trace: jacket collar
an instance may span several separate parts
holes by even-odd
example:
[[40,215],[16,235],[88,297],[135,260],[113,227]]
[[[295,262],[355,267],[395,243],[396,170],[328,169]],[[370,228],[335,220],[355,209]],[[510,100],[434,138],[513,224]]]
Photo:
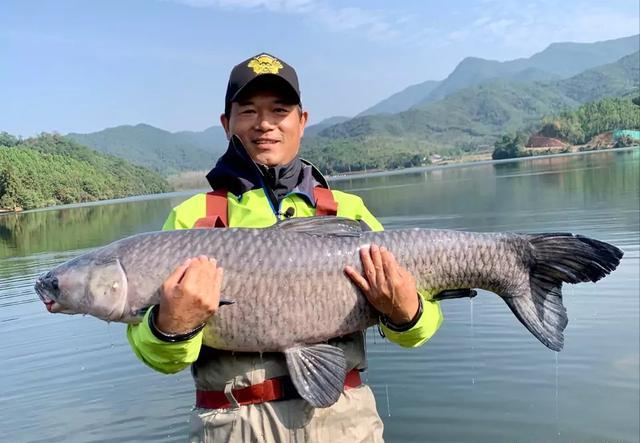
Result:
[[[267,168],[257,164],[251,159],[241,141],[235,134],[230,140],[226,152],[220,157],[215,166],[206,176],[212,189],[226,189],[239,197],[250,190],[263,188],[276,208],[281,199],[288,193],[294,192],[304,195],[313,206],[313,187],[318,186],[329,188],[326,179],[318,169],[309,162],[298,157],[293,160],[300,163],[285,165],[286,172],[279,168],[273,172],[274,177],[266,178]],[[298,176],[292,179],[291,172]]]

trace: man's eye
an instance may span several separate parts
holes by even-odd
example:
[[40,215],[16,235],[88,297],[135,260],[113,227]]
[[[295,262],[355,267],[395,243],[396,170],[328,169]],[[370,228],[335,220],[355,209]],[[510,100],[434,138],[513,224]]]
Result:
[[280,113],[287,113],[290,111],[286,108],[277,108],[276,107],[275,112]]
[[242,114],[252,114],[256,112],[252,109],[246,109],[239,112]]

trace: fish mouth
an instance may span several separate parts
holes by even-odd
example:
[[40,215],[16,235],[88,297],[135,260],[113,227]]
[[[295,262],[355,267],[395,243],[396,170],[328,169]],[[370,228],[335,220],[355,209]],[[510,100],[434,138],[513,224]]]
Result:
[[48,312],[52,313],[56,313],[62,311],[62,307],[59,303],[54,300],[43,294],[39,294],[41,300],[45,305]]
[[39,278],[34,287],[35,291],[50,313],[56,313],[62,311],[62,306],[55,300],[48,295],[45,286]]

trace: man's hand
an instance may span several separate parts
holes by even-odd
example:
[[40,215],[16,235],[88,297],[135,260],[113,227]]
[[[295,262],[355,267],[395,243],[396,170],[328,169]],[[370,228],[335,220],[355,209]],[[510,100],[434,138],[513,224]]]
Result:
[[363,276],[352,266],[346,266],[344,271],[360,289],[370,302],[379,312],[387,317],[394,325],[401,326],[410,322],[418,312],[419,304],[415,279],[407,270],[399,265],[392,254],[385,248],[373,244],[368,248],[361,248],[360,253],[363,269]]
[[221,286],[223,278],[223,269],[216,266],[216,260],[203,256],[187,260],[174,271],[162,285],[158,314],[156,320],[156,327],[161,331],[167,334],[179,334],[186,333],[196,328],[204,323],[218,310],[220,297]]

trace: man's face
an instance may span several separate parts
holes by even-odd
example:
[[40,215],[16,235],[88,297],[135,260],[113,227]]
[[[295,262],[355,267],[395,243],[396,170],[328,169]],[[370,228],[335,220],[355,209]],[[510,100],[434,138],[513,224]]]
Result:
[[273,88],[256,90],[246,94],[237,101],[232,103],[229,118],[223,114],[220,119],[229,139],[233,134],[240,138],[251,158],[256,162],[270,167],[290,163],[298,153],[307,118],[307,112],[301,112],[299,106],[286,100],[286,96]]

